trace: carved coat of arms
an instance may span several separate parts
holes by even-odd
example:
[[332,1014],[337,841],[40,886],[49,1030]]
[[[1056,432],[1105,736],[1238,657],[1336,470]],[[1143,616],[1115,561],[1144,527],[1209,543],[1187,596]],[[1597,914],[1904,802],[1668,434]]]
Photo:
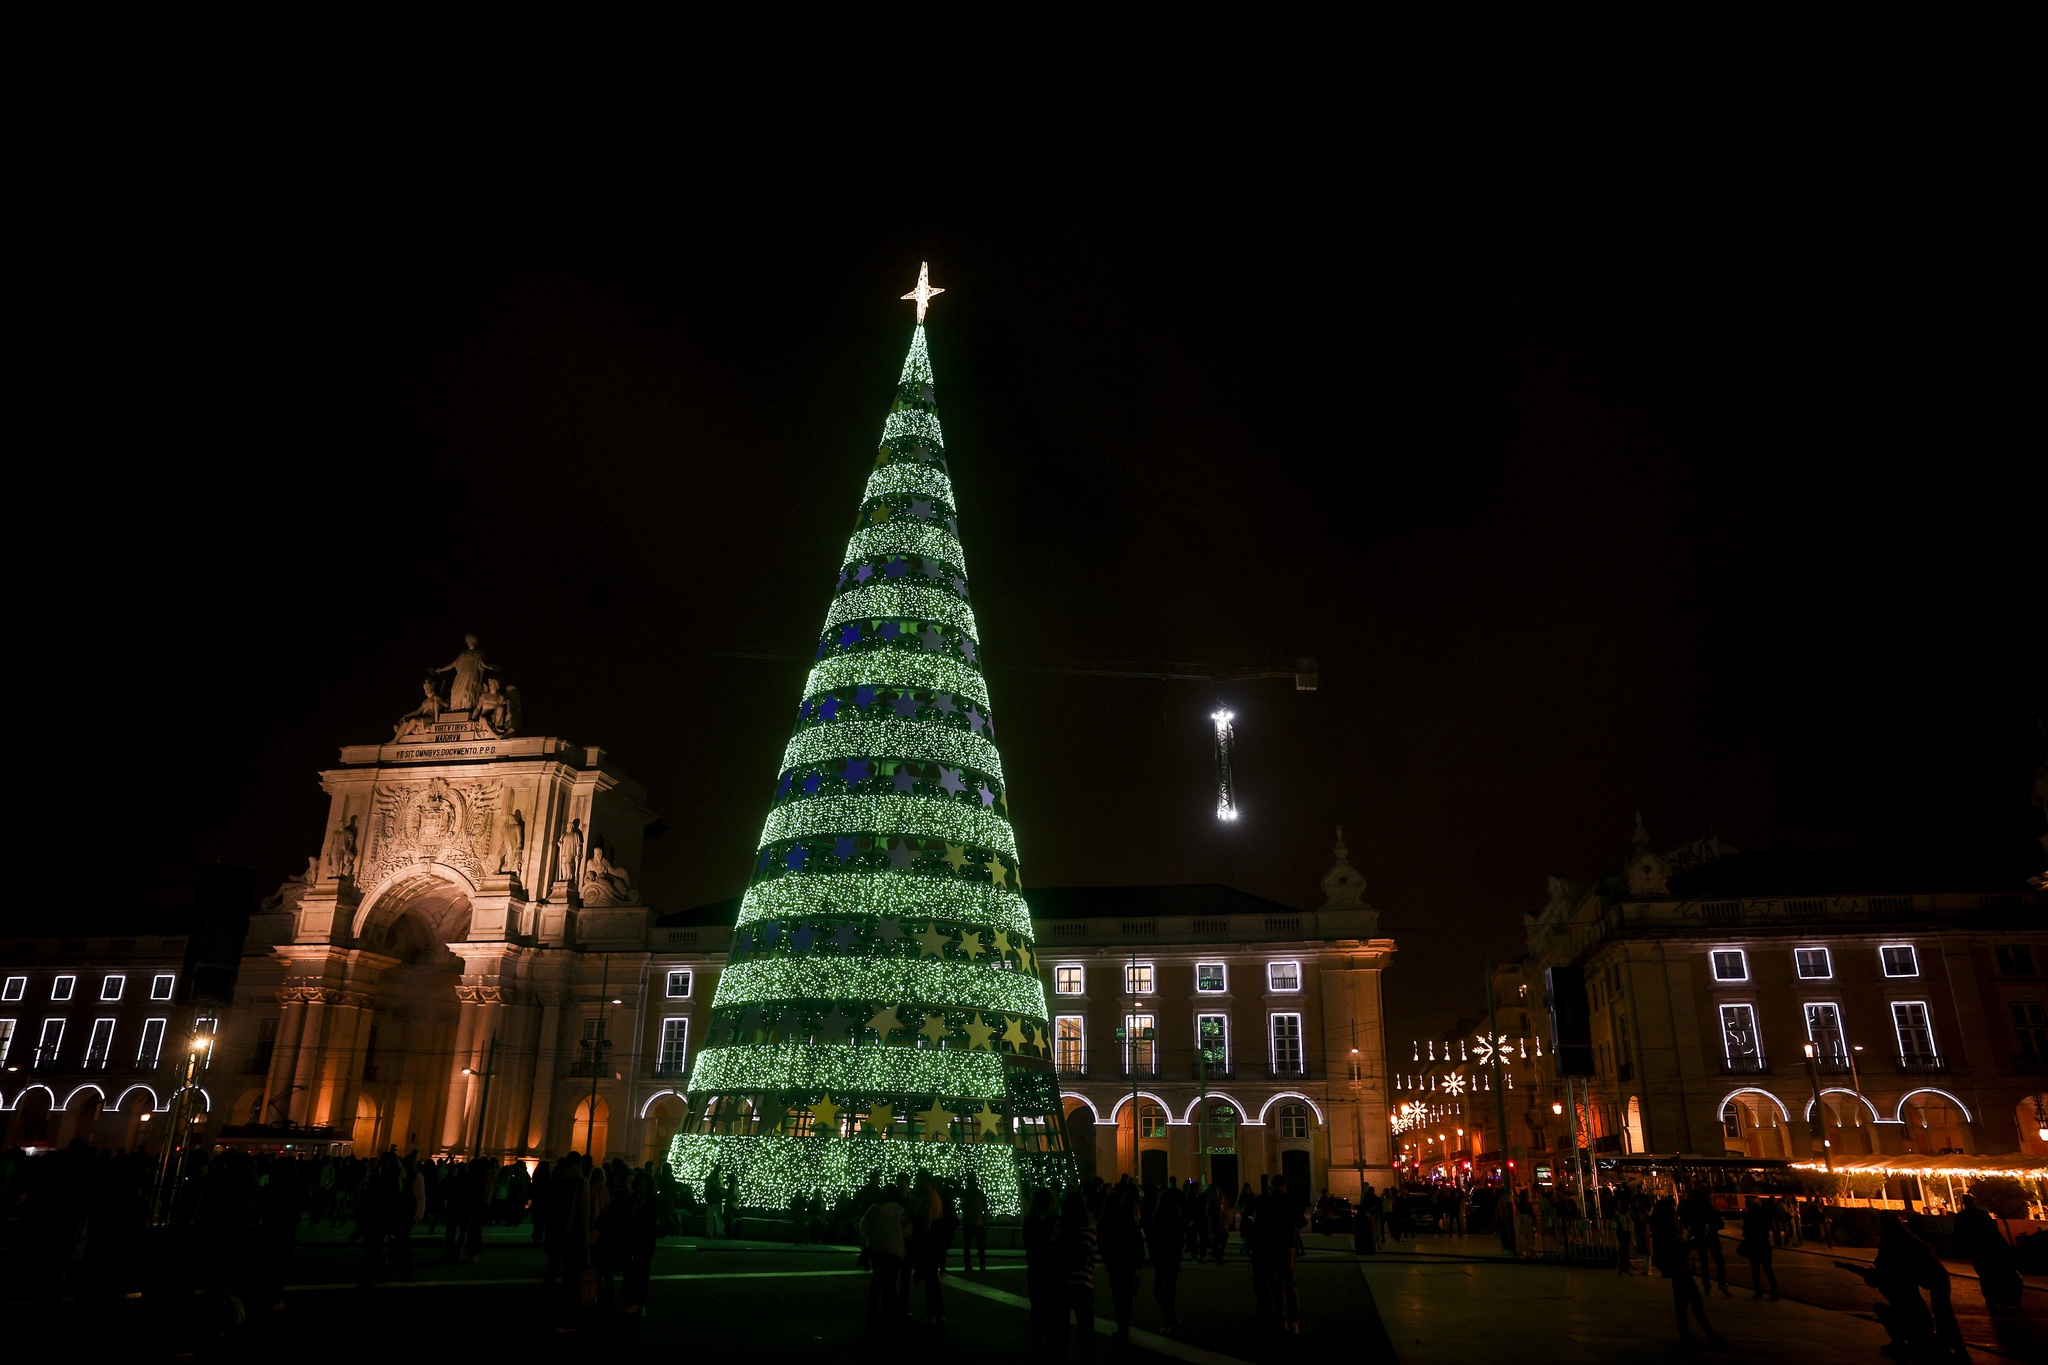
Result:
[[452,783],[438,776],[422,787],[396,786],[379,787],[374,797],[369,861],[372,871],[361,883],[369,888],[381,885],[393,872],[416,864],[437,863],[457,869],[475,882],[484,878],[501,796],[499,782]]

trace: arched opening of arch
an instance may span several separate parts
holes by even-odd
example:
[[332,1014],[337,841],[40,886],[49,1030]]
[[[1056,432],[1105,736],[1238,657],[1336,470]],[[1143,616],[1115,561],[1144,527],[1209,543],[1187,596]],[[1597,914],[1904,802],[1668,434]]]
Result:
[[441,1145],[450,1124],[465,1133],[471,1120],[447,1113],[452,1089],[438,1077],[406,1076],[392,1058],[425,1057],[456,1059],[462,1011],[457,992],[465,964],[448,946],[469,936],[472,904],[467,884],[440,869],[419,869],[392,882],[366,902],[357,925],[355,946],[382,959],[369,992],[371,1015],[341,1068],[335,1090],[301,1112],[323,1114],[331,1125],[350,1133],[358,1155],[371,1155],[386,1146],[433,1148]]
[[587,1096],[580,1100],[574,1112],[569,1144],[571,1149],[584,1153],[595,1163],[602,1163],[609,1155],[609,1106],[602,1095],[593,1097]]
[[1068,1140],[1081,1179],[1085,1181],[1097,1175],[1096,1118],[1094,1110],[1082,1099],[1068,1098],[1064,1101],[1065,1121]]
[[1761,1159],[1785,1158],[1790,1155],[1781,1117],[1775,1105],[1762,1096],[1752,1093],[1732,1095],[1724,1104],[1721,1116],[1724,1136],[1724,1148],[1729,1154]]
[[1966,1153],[1969,1145],[1967,1123],[1962,1111],[1955,1103],[1939,1093],[1923,1091],[1910,1097],[1902,1107],[1909,1147],[1916,1154]]

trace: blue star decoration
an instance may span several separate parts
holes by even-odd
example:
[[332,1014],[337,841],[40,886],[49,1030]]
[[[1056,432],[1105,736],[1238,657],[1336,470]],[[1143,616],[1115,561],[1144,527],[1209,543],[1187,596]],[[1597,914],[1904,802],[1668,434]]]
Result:
[[751,929],[741,929],[734,942],[734,952],[742,955],[751,951],[753,935]]
[[842,862],[849,861],[855,856],[856,848],[856,840],[852,837],[841,836],[835,839],[834,848],[834,857]]
[[872,760],[867,758],[852,758],[847,760],[843,776],[850,786],[868,780]]
[[797,953],[802,954],[810,951],[818,931],[805,921],[792,935],[792,948]]
[[976,661],[976,650],[972,641],[963,637],[961,644],[963,657],[970,663]]
[[902,626],[895,620],[883,621],[881,628],[881,634],[884,639],[892,641],[897,639],[902,633]]
[[885,942],[894,942],[904,936],[900,918],[888,917],[878,919],[876,926],[876,937]]
[[818,705],[818,714],[824,721],[830,721],[834,719],[841,703],[836,697],[828,696]]
[[917,775],[907,763],[899,766],[891,778],[896,792],[905,794],[914,793],[918,779]]
[[954,697],[947,693],[938,693],[934,699],[934,707],[943,714],[950,715],[956,714],[958,710]]
[[965,788],[965,784],[961,779],[959,770],[942,766],[941,771],[940,785],[946,789],[951,795],[958,796]]
[[894,700],[892,704],[898,716],[907,719],[914,717],[918,709],[918,702],[910,693],[901,693]]
[[871,686],[862,686],[856,689],[855,707],[863,712],[867,707],[873,704],[876,698],[876,689]]
[[780,936],[781,928],[780,921],[772,920],[763,921],[759,934],[759,941],[764,947],[773,945]]
[[807,796],[815,796],[822,784],[822,775],[814,770],[807,775],[802,785]]
[[780,799],[787,796],[792,789],[794,778],[794,769],[783,775],[776,791],[776,798]]
[[944,642],[943,634],[935,627],[927,626],[919,635],[926,649],[933,651],[937,651],[943,648]]
[[911,504],[910,515],[917,520],[928,520],[932,513],[932,502],[927,499],[914,499]]
[[835,592],[844,588],[847,582],[850,571],[843,567],[838,582],[835,588]]
[[952,580],[952,588],[959,597],[966,598],[968,585],[964,579],[956,576]]
[[854,577],[858,583],[865,584],[873,575],[874,570],[870,564],[864,562],[855,573]]
[[850,648],[860,642],[861,634],[858,624],[849,624],[839,633],[839,641],[842,648]]
[[785,860],[788,867],[791,871],[802,871],[807,853],[806,848],[799,844],[792,847],[786,855]]
[[942,581],[949,577],[947,567],[937,559],[927,557],[922,561],[921,576],[936,581]]
[[990,790],[986,783],[977,784],[977,791],[984,809],[994,806],[996,795]]
[[884,566],[884,575],[891,579],[902,578],[908,571],[909,567],[908,562],[900,558],[891,558]]
[[[836,947],[843,950],[852,947],[859,935],[858,925],[851,923],[839,923],[832,931],[833,940]],[[851,1025],[846,1026],[850,1029]]]
[[985,717],[976,708],[970,707],[967,714],[971,728],[974,733],[981,734],[987,722]]
[[773,859],[772,850],[767,849],[763,849],[761,855],[757,872],[765,872]]
[[908,839],[898,839],[888,852],[892,870],[907,871],[913,867],[919,852],[912,848]]

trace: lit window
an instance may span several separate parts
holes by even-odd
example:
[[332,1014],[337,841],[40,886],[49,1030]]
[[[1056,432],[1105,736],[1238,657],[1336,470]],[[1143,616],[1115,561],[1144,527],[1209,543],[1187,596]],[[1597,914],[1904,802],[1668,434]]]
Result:
[[1271,1016],[1271,1065],[1276,1074],[1297,1075],[1303,1072],[1303,1040],[1301,1015],[1297,1013],[1280,1013]]
[[686,970],[671,970],[666,975],[666,999],[687,999],[691,994],[693,982],[693,972]]
[[1055,993],[1063,995],[1078,995],[1084,993],[1085,985],[1085,976],[1083,966],[1068,964],[1055,967],[1054,975]]
[[1268,969],[1270,990],[1280,992],[1295,992],[1300,990],[1300,963],[1295,961],[1269,963]]
[[1938,1063],[1938,1053],[1932,1031],[1926,1004],[1922,1002],[1894,1002],[1891,1007],[1894,1018],[1901,1062],[1905,1064],[1931,1065]]
[[1881,945],[1880,952],[1884,975],[1888,977],[1917,977],[1919,973],[1916,950],[1911,944]]
[[1164,1138],[1166,1134],[1166,1118],[1163,1110],[1156,1104],[1146,1102],[1140,1104],[1138,1114],[1139,1132],[1140,1138]]
[[1724,1056],[1733,1065],[1746,1069],[1754,1069],[1761,1061],[1753,1006],[1746,1004],[1725,1004],[1719,1007],[1724,1038]]
[[1846,1044],[1837,1006],[1833,1003],[1816,1002],[1805,1005],[1806,1024],[1809,1040],[1814,1046],[1816,1057],[1825,1060],[1844,1061],[1847,1057]]
[[118,975],[110,975],[103,978],[102,986],[99,998],[103,1001],[119,1001],[122,997],[125,986],[125,977]]
[[1197,990],[1201,992],[1222,992],[1226,990],[1226,971],[1224,963],[1198,963],[1196,971]]
[[88,1069],[104,1069],[108,1064],[115,1021],[111,1018],[102,1018],[94,1021],[89,1037],[84,1066]]
[[1830,951],[1824,947],[1795,949],[1795,960],[1797,976],[1802,979],[1832,979],[1832,969]]
[[1131,964],[1126,967],[1126,992],[1130,994],[1148,994],[1154,991],[1154,973],[1152,964]]
[[1197,1035],[1205,1064],[1213,1071],[1227,1071],[1229,1066],[1227,1016],[1220,1014],[1199,1014],[1197,1018]]
[[158,974],[153,976],[150,994],[150,1000],[168,1000],[172,998],[175,979],[174,974]]
[[1276,1115],[1280,1139],[1306,1139],[1309,1135],[1310,1113],[1305,1105],[1289,1104],[1281,1107]]
[[61,1019],[47,1019],[43,1023],[33,1064],[39,1068],[50,1066],[57,1060],[65,1027],[65,1021]]
[[689,1020],[685,1018],[663,1019],[656,1065],[656,1075],[661,1076],[678,1076],[684,1074],[687,1054],[687,1039]]
[[1724,982],[1739,982],[1748,980],[1745,953],[1740,949],[1716,950],[1711,954],[1714,979]]
[[4,1064],[11,1051],[11,1044],[16,1028],[17,1021],[13,1019],[0,1019],[0,1064]]
[[1151,1014],[1130,1014],[1125,1016],[1125,1053],[1126,1071],[1130,1074],[1151,1074],[1155,1073],[1156,1043],[1155,1019]]
[[73,997],[76,980],[75,976],[64,975],[54,978],[51,997],[52,1001],[70,1001]]
[[4,984],[0,984],[0,1000],[9,1001],[18,1001],[24,997],[26,980],[26,976],[12,976],[5,978]]
[[1083,1017],[1078,1015],[1062,1015],[1055,1019],[1056,1064],[1058,1071],[1077,1074],[1085,1070],[1085,1034]]
[[145,1021],[136,1060],[139,1070],[153,1070],[158,1064],[167,1023],[165,1018],[152,1018]]

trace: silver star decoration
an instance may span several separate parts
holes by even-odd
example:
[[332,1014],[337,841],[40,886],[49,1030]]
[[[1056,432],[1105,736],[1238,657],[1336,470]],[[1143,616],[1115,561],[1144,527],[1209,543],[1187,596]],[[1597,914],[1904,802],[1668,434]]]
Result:
[[930,500],[924,499],[913,499],[910,510],[910,515],[919,520],[925,520],[931,516],[932,504]]
[[914,717],[918,708],[918,704],[915,698],[906,692],[898,697],[891,703],[899,717],[908,719]]
[[931,299],[946,290],[930,285],[928,263],[921,263],[917,285],[911,292],[900,297],[905,301],[916,301],[916,323],[922,326]]
[[906,794],[914,793],[918,777],[908,766],[904,764],[892,777],[895,792]]
[[934,580],[945,580],[950,576],[945,566],[936,560],[927,558],[924,562],[920,572],[923,577]]
[[944,639],[943,634],[934,627],[927,626],[920,634],[921,639],[928,650],[937,651],[944,647]]
[[901,939],[904,934],[900,918],[888,917],[877,920],[876,937],[882,941],[892,943]]
[[890,863],[893,870],[906,871],[912,868],[918,855],[918,851],[910,847],[907,840],[899,840],[889,853]]
[[957,769],[942,767],[941,772],[940,785],[946,789],[950,794],[956,796],[966,788]]
[[959,711],[953,695],[940,692],[935,698],[934,703],[935,708],[943,714],[952,715]]
[[857,940],[859,932],[858,926],[850,923],[840,923],[833,928],[832,935],[835,946],[841,949],[851,948]]

